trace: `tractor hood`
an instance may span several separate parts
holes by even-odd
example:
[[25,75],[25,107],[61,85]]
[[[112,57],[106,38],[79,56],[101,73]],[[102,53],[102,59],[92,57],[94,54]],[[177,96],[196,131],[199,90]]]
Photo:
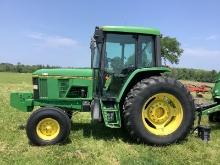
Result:
[[76,68],[74,69],[42,69],[38,70],[33,73],[33,76],[57,76],[74,77],[92,77],[93,73],[92,69],[86,68]]

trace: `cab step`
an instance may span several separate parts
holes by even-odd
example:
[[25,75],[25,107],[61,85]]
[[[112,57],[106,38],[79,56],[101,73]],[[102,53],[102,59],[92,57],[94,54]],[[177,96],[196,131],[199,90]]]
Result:
[[101,101],[102,112],[105,124],[107,126],[111,128],[120,128],[121,126],[121,122],[119,106],[117,102],[116,103],[116,98],[112,98],[108,97],[110,98],[103,98]]

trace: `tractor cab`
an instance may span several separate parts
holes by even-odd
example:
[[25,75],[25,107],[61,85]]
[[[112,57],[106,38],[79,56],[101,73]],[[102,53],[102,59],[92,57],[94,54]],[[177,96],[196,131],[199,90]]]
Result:
[[144,28],[116,26],[104,26],[102,27],[96,27],[94,37],[92,38],[90,47],[91,49],[91,66],[94,70],[94,81],[94,90],[95,90],[94,94],[99,95],[106,97],[114,97],[118,96],[124,83],[127,79],[131,73],[138,69],[145,68],[159,67],[161,65],[160,50],[160,33],[157,29]]

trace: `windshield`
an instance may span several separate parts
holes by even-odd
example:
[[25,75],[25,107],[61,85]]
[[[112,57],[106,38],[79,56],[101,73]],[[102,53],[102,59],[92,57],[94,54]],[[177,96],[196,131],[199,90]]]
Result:
[[135,38],[132,36],[134,35],[126,34],[107,34],[106,38],[105,61],[105,69],[109,72],[117,73],[121,73],[122,70],[129,67],[134,67],[135,65]]
[[[133,68],[135,67],[140,68],[147,67],[151,67],[155,66],[155,41],[154,36],[140,35],[136,36],[136,37],[132,34],[107,33],[106,35],[105,48],[103,52],[104,56],[105,56],[104,61],[105,70],[109,73],[122,73],[123,70],[127,68]],[[102,44],[101,42],[97,44],[96,39],[92,38],[90,46],[91,50],[91,67],[94,68],[99,68],[100,62],[100,55]],[[137,57],[134,56],[137,54]],[[134,61],[137,60],[136,62]]]

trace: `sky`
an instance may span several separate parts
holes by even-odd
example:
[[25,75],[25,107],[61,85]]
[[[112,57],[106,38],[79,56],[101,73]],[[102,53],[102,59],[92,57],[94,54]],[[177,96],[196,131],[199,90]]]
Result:
[[65,66],[80,67],[90,66],[90,53],[89,44],[95,28],[95,26],[109,25],[113,25],[153,27],[160,29],[162,34],[177,38],[184,50],[179,64],[172,66],[191,68],[195,68],[211,70],[214,69],[220,71],[220,12],[219,8],[220,4],[220,0],[212,0],[208,1],[204,0],[147,0],[108,0],[110,1],[98,0],[8,0],[0,0],[0,63],[7,62],[15,64],[19,62],[23,64],[46,64],[67,67]]

